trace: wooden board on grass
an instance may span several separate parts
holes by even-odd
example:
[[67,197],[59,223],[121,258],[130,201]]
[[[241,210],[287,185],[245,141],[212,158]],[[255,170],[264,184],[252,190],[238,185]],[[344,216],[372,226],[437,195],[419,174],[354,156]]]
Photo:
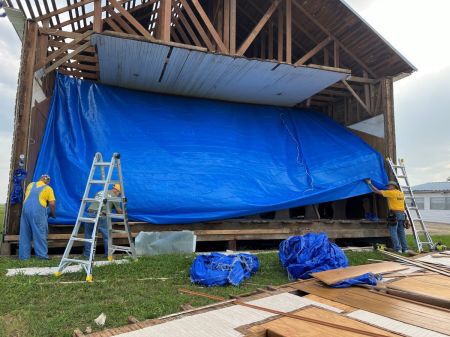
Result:
[[420,276],[410,277],[389,283],[387,286],[389,288],[403,291],[430,297],[434,297],[439,299],[444,300],[450,301],[450,278],[445,276],[439,275],[431,275],[429,276]]
[[341,268],[329,270],[312,274],[313,277],[329,285],[342,281],[360,276],[367,273],[380,274],[397,271],[401,270],[408,269],[408,266],[402,265],[398,263],[394,262],[380,262],[382,263],[377,263],[355,266],[345,268]]

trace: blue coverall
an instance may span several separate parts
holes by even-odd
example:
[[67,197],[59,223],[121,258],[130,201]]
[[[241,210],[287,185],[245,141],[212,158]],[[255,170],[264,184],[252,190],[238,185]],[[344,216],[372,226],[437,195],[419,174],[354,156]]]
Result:
[[44,259],[48,259],[48,248],[47,244],[48,232],[48,223],[47,208],[42,206],[39,200],[39,196],[42,191],[47,185],[36,187],[36,183],[34,182],[31,188],[29,195],[23,204],[22,212],[20,222],[19,249],[19,259],[24,260],[29,259],[31,254],[31,242],[33,242],[35,253],[38,258]]

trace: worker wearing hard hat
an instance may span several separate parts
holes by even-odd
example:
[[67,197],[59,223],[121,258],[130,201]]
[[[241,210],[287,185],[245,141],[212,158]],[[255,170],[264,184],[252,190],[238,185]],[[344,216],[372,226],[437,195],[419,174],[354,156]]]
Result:
[[370,179],[365,180],[374,193],[381,195],[387,199],[388,207],[389,208],[388,225],[394,250],[399,253],[413,253],[408,247],[406,239],[404,224],[406,220],[405,209],[405,198],[404,193],[400,191],[398,183],[394,181],[389,181],[387,185],[387,190],[379,190],[372,184]]
[[[108,233],[106,213],[106,206],[102,203],[101,214],[97,227],[99,232],[102,234],[104,245],[105,251],[104,255],[108,257]],[[106,198],[116,198],[121,196],[121,188],[120,184],[114,184],[111,190],[107,191],[107,195]],[[98,202],[94,202],[89,205],[87,212],[89,217],[95,217],[98,210],[99,204]],[[92,238],[92,234],[94,226],[94,223],[84,223],[85,233],[85,238],[88,239]],[[90,256],[91,243],[87,242],[86,241],[83,254],[86,258]],[[120,202],[113,202],[112,205],[116,212],[120,214],[124,212],[120,207]],[[95,199],[96,199],[102,202],[104,198],[102,190],[95,195]]]
[[29,259],[31,255],[31,243],[33,242],[34,249],[36,257],[42,259],[48,259],[48,248],[47,244],[48,232],[48,220],[47,207],[50,207],[50,216],[55,218],[55,198],[53,189],[49,185],[51,177],[47,174],[43,174],[37,182],[29,183],[26,189],[20,221],[19,250],[19,259],[24,260]]

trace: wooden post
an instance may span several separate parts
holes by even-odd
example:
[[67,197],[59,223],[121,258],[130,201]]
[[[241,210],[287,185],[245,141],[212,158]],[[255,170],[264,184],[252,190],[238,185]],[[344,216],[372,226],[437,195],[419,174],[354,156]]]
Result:
[[336,40],[334,40],[334,67],[339,68],[340,66],[340,57],[339,46]]
[[284,43],[283,20],[283,7],[280,5],[277,12],[278,12],[278,21],[277,25],[278,37],[278,61],[281,62],[283,61],[283,47]]
[[170,0],[161,0],[160,4],[159,19],[158,39],[159,39],[165,42],[169,42],[170,40],[170,35],[171,14],[172,1]]
[[22,207],[21,203],[10,206],[10,195],[13,185],[12,181],[14,169],[18,168],[19,158],[21,154],[25,155],[25,166],[28,159],[27,154],[31,113],[33,86],[35,61],[36,55],[36,47],[38,31],[37,23],[29,20],[26,24],[25,34],[22,48],[21,63],[15,111],[15,120],[13,142],[12,156],[10,166],[10,176],[6,209],[5,225],[6,229],[5,233],[10,234],[19,234],[19,228],[20,215]]
[[382,92],[382,105],[384,117],[385,137],[385,156],[391,158],[395,163],[397,159],[396,154],[395,129],[394,109],[393,86],[393,82],[392,78],[385,78],[381,80]]
[[230,50],[230,54],[235,54],[236,52],[236,17],[237,13],[236,8],[236,0],[229,0],[230,2]]
[[292,64],[292,0],[286,0],[286,52],[286,62],[290,64],[291,62]]
[[[371,111],[373,115],[373,110],[372,112],[371,110],[371,100],[370,89],[370,85],[368,84],[364,84],[364,97],[365,103],[369,111]],[[368,73],[365,71],[363,71],[363,77],[367,79],[368,79]]]
[[94,3],[94,14],[93,31],[97,33],[101,33],[102,31],[102,11],[101,0],[95,0]]
[[223,12],[223,41],[225,45],[229,50],[230,48],[230,0],[223,0],[224,9]]
[[274,43],[273,37],[274,31],[274,27],[273,20],[271,20],[269,21],[268,34],[268,59],[272,60],[274,55],[273,53]]

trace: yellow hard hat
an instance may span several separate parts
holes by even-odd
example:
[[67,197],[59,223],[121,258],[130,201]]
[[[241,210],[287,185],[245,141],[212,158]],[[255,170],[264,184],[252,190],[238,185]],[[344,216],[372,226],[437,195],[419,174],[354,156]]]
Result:
[[119,191],[120,192],[121,191],[121,187],[120,184],[115,184],[114,183],[113,188]]

